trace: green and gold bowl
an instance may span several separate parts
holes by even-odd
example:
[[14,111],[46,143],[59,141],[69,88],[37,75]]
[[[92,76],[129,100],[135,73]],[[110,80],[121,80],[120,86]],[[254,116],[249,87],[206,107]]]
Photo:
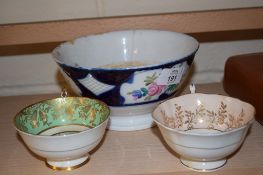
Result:
[[46,164],[54,169],[62,169],[69,170],[77,167],[83,164],[88,160],[89,156],[88,152],[97,146],[102,139],[106,128],[110,112],[108,106],[103,102],[93,99],[82,97],[63,97],[44,101],[37,103],[25,108],[15,116],[14,121],[15,127],[25,143],[31,151],[40,156],[46,158]]

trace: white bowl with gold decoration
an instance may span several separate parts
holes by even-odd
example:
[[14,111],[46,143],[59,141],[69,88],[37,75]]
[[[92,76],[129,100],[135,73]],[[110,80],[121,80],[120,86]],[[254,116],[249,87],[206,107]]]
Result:
[[44,101],[34,104],[24,109],[18,114],[16,116],[14,120],[15,127],[18,132],[29,149],[36,154],[46,159],[46,164],[50,167],[57,170],[70,170],[78,167],[86,163],[89,157],[88,153],[98,145],[102,139],[106,128],[109,115],[109,109],[106,104],[97,100],[81,97],[63,97]]
[[216,170],[224,165],[228,156],[236,151],[242,144],[247,134],[247,132],[254,119],[255,108],[251,105],[238,99],[225,96],[196,93],[197,94],[190,94],[171,99],[159,105],[153,112],[153,119],[157,124],[165,141],[169,146],[173,150],[179,154],[182,164],[194,170],[201,171],[211,171]]

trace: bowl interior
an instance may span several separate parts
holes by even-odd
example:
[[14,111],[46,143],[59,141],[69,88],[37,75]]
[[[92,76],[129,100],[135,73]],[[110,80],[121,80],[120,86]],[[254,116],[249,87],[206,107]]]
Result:
[[68,42],[61,45],[53,51],[53,55],[58,63],[65,64],[73,67],[94,68],[100,67],[103,68],[114,68],[135,67],[149,65],[160,64],[181,59],[194,53],[198,48],[198,42],[190,36],[175,32],[151,30],[131,30],[127,31],[119,31],[107,33],[99,35],[93,35],[76,39],[72,42]]
[[161,104],[154,110],[153,115],[154,120],[158,123],[165,127],[182,131],[192,132],[205,133],[209,130],[216,130],[222,132],[232,130],[232,129],[241,127],[249,123],[254,117],[255,110],[253,106],[245,102],[238,100],[238,99],[225,96],[217,95],[200,94],[189,94],[174,98],[165,102]]
[[109,115],[109,109],[107,105],[100,101],[82,97],[67,97],[63,98],[59,98],[43,101],[32,105],[22,110],[15,118],[15,126],[18,130],[29,134],[38,135],[65,135],[74,133],[78,132],[95,127],[106,121]]

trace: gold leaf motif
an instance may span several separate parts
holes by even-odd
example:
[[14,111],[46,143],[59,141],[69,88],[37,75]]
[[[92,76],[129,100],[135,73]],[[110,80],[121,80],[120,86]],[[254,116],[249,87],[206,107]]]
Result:
[[225,104],[221,101],[221,109],[226,109],[227,105]]
[[92,107],[91,105],[86,105],[88,106],[85,106],[84,110],[87,114],[89,111]]
[[43,123],[44,126],[47,122],[48,120],[46,113],[42,111],[40,111],[41,120]]
[[175,104],[177,112],[178,111],[182,110],[181,109],[181,106],[180,106],[176,104]]
[[37,128],[38,126],[38,122],[36,120],[32,120],[31,122],[32,128]]
[[92,122],[95,120],[96,113],[95,109],[92,108],[90,114],[89,115],[91,123]]
[[79,103],[82,105],[84,105],[84,99],[80,98],[79,99]]
[[182,107],[176,104],[175,103],[176,107],[175,115],[175,119],[174,123],[175,127],[179,128],[180,127],[183,125],[183,113],[182,109],[181,111]]
[[177,105],[179,104],[174,104],[175,106],[175,112],[173,116],[174,117],[171,117],[167,116],[164,110],[160,111],[165,125],[170,127],[171,128],[178,128],[185,126],[188,130],[194,128],[195,124],[205,122],[208,129],[214,128],[219,125],[224,125],[229,129],[240,127],[243,124],[245,115],[244,110],[242,109],[239,115],[235,116],[228,112],[227,108],[227,104],[221,101],[219,106],[217,110],[213,111],[211,110],[207,110],[203,104],[200,105],[195,109],[193,111],[189,110],[183,110],[182,106]]
[[188,130],[193,128],[193,123],[195,116],[195,114],[193,112],[185,110],[185,116],[187,117],[187,121],[186,119],[185,124],[188,124],[187,129],[188,127]]
[[227,124],[228,128],[234,128],[235,126],[235,117],[233,115],[229,114],[229,116]]
[[227,114],[226,107],[227,109],[227,105],[225,105],[222,101],[219,109],[218,112],[218,114],[217,123],[221,125],[223,125],[226,117],[227,117],[226,112]]
[[160,111],[164,121],[165,125],[168,126],[173,129],[175,128],[174,122],[174,118],[170,117],[167,116],[163,110]]
[[66,111],[67,116],[68,120],[73,120],[73,113],[74,113],[71,107],[69,106],[67,106]]
[[217,114],[213,111],[206,110],[207,114],[208,118],[209,117],[208,121],[209,119],[208,124],[209,122],[208,127],[208,128],[213,129],[214,128],[213,123],[215,123],[215,120],[217,116]]

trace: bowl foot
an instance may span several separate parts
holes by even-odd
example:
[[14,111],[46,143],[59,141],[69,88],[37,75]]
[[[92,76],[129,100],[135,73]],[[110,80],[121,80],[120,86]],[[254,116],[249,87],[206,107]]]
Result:
[[82,157],[78,159],[69,160],[63,161],[58,161],[48,160],[46,161],[46,165],[50,168],[56,170],[64,170],[69,171],[80,167],[87,163],[89,159],[89,155]]
[[151,113],[147,113],[149,114],[138,115],[124,116],[110,116],[110,120],[108,124],[108,128],[109,130],[122,131],[133,131],[146,129],[151,127],[154,126],[154,123],[152,119]]
[[189,160],[182,158],[180,158],[181,163],[188,168],[190,168],[192,170],[200,172],[208,172],[215,171],[223,167],[226,163],[226,159],[219,160],[213,161],[207,161],[209,162],[201,161],[200,162],[196,161]]

